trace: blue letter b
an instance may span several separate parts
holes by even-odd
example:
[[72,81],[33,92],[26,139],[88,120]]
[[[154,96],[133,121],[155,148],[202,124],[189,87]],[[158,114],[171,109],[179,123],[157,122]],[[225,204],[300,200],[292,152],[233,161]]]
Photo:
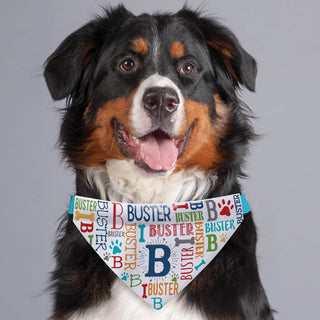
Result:
[[[147,277],[160,277],[164,276],[168,274],[170,270],[170,264],[168,260],[171,254],[170,248],[168,246],[158,244],[160,245],[146,245],[146,247],[149,251],[149,269],[147,273],[144,275]],[[155,273],[155,263],[160,261],[163,265],[163,270],[160,272]],[[155,253],[157,249],[162,249],[163,251],[163,256],[157,258],[155,257]]]

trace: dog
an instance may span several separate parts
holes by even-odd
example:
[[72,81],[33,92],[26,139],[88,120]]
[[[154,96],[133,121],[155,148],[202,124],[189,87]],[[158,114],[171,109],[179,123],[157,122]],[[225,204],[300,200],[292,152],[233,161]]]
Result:
[[[255,59],[243,49],[233,33],[214,19],[186,7],[175,13],[136,16],[121,5],[104,11],[101,15],[68,36],[44,63],[44,76],[53,100],[66,99],[67,103],[62,122],[59,140],[64,158],[76,173],[76,195],[128,203],[162,203],[190,201],[242,192],[238,179],[244,176],[243,167],[249,143],[255,136],[251,123],[251,111],[239,98],[239,90],[245,88],[254,92],[257,69]],[[52,320],[165,319],[190,320],[273,319],[273,315],[259,277],[256,259],[256,230],[251,212],[214,260],[176,297],[161,310],[153,310],[118,279],[82,237],[72,222],[72,216],[65,214],[61,223],[55,251],[56,268],[52,276],[52,286],[54,301]]]

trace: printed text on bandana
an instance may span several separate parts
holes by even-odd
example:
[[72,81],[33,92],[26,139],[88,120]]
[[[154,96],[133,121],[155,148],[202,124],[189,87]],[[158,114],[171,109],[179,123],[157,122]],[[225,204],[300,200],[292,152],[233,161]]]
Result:
[[74,223],[93,249],[117,275],[121,279],[144,300],[157,310],[162,308],[170,299],[176,295],[206,267],[222,248],[238,227],[243,219],[243,215],[240,194],[236,194],[223,197],[198,201],[173,204],[129,204],[99,200],[75,196],[72,203],[72,209]]

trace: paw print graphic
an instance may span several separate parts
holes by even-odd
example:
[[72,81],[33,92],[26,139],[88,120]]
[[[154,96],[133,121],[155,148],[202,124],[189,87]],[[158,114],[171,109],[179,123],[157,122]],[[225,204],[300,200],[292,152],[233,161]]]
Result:
[[129,277],[129,274],[126,272],[125,272],[121,274],[121,280],[127,281]]
[[177,282],[178,278],[179,280],[179,275],[177,274],[173,274],[172,277],[171,281],[173,282]]
[[109,245],[109,247],[112,251],[112,254],[115,255],[122,252],[121,248],[122,244],[122,243],[117,240],[116,240],[114,244],[114,241],[111,241],[111,245]]
[[233,203],[231,206],[231,202],[232,201],[228,200],[227,204],[224,199],[222,200],[222,204],[220,203],[218,203],[218,207],[221,209],[222,208],[221,212],[220,210],[220,215],[224,215],[229,216],[231,215],[230,209],[231,211],[234,207]]
[[224,242],[225,243],[226,242],[228,238],[227,234],[224,233],[220,235],[220,242]]
[[109,261],[111,254],[109,253],[105,253],[103,259],[107,261]]

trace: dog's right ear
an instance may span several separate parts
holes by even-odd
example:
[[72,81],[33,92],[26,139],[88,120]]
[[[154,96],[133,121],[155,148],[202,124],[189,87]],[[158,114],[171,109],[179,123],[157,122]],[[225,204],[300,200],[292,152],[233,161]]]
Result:
[[49,90],[53,99],[56,100],[63,99],[72,93],[79,82],[83,70],[92,59],[97,51],[97,44],[89,37],[92,33],[91,29],[93,29],[93,23],[89,23],[68,36],[48,58],[45,64],[44,76]]
[[111,34],[118,23],[133,15],[121,5],[114,9],[106,10],[106,15],[95,20],[85,25],[67,37],[49,57],[45,63],[44,76],[51,95],[54,100],[59,100],[67,97],[73,94],[80,85],[85,71],[89,68],[97,56],[105,41],[108,35]]

